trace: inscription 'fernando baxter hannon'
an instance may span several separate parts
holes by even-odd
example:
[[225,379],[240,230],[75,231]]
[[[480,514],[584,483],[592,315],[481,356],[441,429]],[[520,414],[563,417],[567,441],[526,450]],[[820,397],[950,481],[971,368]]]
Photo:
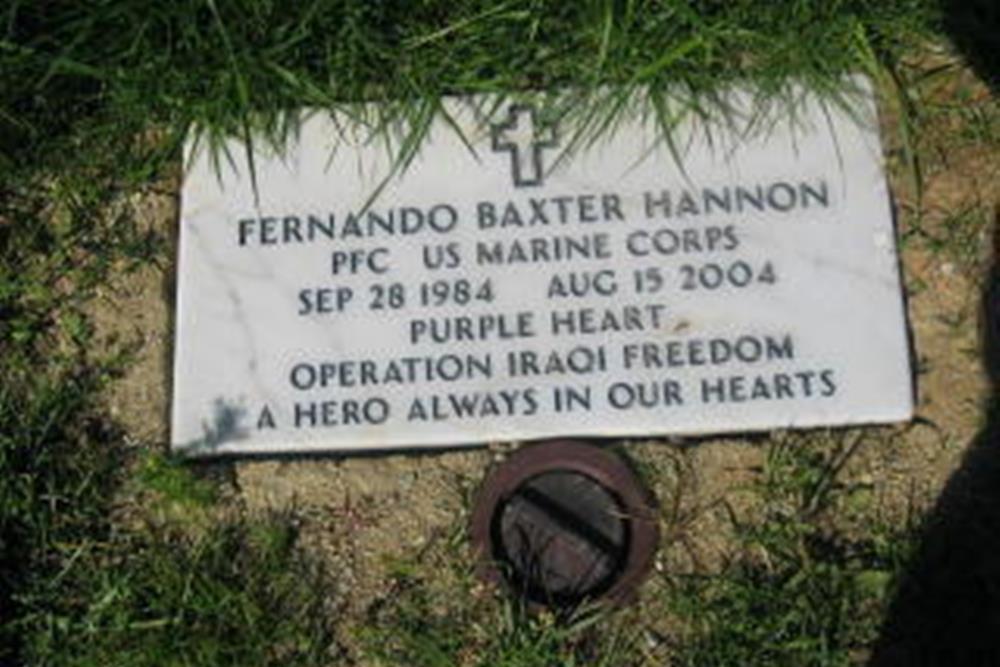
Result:
[[687,140],[683,174],[641,113],[621,123],[614,135],[555,163],[562,128],[544,124],[530,105],[510,105],[492,126],[485,126],[458,101],[444,101],[474,151],[443,121],[433,125],[423,148],[404,174],[388,182],[374,203],[367,200],[391,168],[382,152],[363,142],[346,146],[334,120],[318,115],[307,120],[287,159],[257,155],[258,205],[244,167],[208,178],[208,158],[195,155],[184,187],[173,435],[174,447],[193,454],[448,445],[505,438],[705,432],[905,419],[911,412],[909,365],[891,224],[876,132],[846,115],[808,102],[795,129],[778,124],[769,136],[704,140],[693,125],[678,130]]
[[[448,234],[454,230],[463,215],[453,204],[442,203],[425,210],[411,206],[382,209],[371,207],[359,211],[287,214],[281,217],[244,218],[237,222],[238,243],[242,246],[249,244],[270,245],[392,236],[410,236],[422,234]],[[701,216],[742,214],[746,212],[767,212],[784,213],[813,206],[828,207],[830,200],[829,185],[823,180],[813,183],[792,183],[781,181],[763,185],[740,185],[677,191],[664,190],[641,192],[642,214],[646,219],[681,220]],[[556,227],[578,224],[606,222],[627,222],[620,193],[599,193],[510,200],[505,202],[481,201],[475,204],[471,217],[478,229]],[[665,228],[664,233],[669,234],[673,229]]]

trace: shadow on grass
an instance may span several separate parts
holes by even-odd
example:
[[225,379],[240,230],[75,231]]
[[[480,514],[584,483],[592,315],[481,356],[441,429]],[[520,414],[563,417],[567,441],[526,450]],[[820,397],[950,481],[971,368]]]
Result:
[[945,30],[979,76],[991,86],[995,91],[1000,90],[1000,3],[995,0],[942,0],[941,4],[943,13]]
[[1000,238],[995,238],[993,264],[983,289],[982,308],[984,365],[989,377],[991,395],[986,408],[986,424],[970,445],[961,465],[947,483],[927,521],[914,558],[894,598],[869,667],[918,667],[925,666],[972,667],[1000,665]]
[[[1000,240],[997,236],[1000,208],[994,226],[993,263],[982,293],[983,362],[991,385],[984,426],[969,447],[960,467],[950,478],[927,522],[914,558],[891,605],[869,667],[920,667],[925,666],[972,667],[1000,665]],[[977,74],[996,91],[1000,91],[1000,4],[993,0],[942,0],[946,30]]]

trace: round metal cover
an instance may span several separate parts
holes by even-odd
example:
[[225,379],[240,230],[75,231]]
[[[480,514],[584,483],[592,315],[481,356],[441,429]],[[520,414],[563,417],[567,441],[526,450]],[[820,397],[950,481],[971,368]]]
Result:
[[491,581],[502,581],[516,594],[535,604],[556,607],[574,606],[586,600],[603,599],[618,603],[627,601],[650,568],[659,537],[655,500],[621,459],[602,448],[573,441],[556,441],[521,448],[492,472],[481,488],[471,519],[471,537],[480,561],[480,574]]

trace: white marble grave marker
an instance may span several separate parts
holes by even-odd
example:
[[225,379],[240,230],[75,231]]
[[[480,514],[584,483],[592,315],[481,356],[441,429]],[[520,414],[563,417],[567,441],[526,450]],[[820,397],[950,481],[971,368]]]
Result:
[[[871,99],[866,93],[851,114],[808,98],[792,121],[707,128],[692,118],[665,143],[639,95],[634,111],[595,143],[564,153],[575,131],[572,119],[547,120],[529,100],[503,104],[485,121],[482,100],[448,99],[413,160],[396,174],[387,145],[347,115],[312,114],[281,155],[255,147],[257,198],[246,162],[246,147],[234,140],[218,164],[205,151],[191,147],[182,198],[172,434],[173,448],[193,455],[428,447],[511,439],[708,433],[905,420],[912,415],[911,374],[890,206]],[[736,110],[747,97],[733,93]]]

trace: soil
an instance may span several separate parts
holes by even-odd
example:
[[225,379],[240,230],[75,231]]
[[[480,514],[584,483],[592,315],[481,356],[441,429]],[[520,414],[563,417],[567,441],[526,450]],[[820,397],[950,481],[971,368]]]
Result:
[[[928,114],[921,127],[922,193],[918,193],[900,143],[893,98],[887,94],[882,105],[892,190],[897,204],[902,263],[917,374],[918,417],[912,424],[851,431],[863,440],[844,471],[842,482],[867,488],[875,517],[896,522],[930,507],[982,425],[988,385],[982,369],[978,320],[994,208],[1000,200],[1000,146],[963,136],[957,113]],[[252,510],[293,504],[301,517],[304,543],[328,560],[350,608],[358,614],[386,592],[393,562],[413,555],[431,541],[454,534],[467,515],[470,498],[489,467],[510,444],[468,450],[384,456],[296,458],[231,462],[239,501]],[[664,508],[663,546],[657,566],[681,571],[714,569],[727,556],[734,519],[750,519],[758,502],[749,488],[764,462],[767,437],[704,439],[694,443],[653,441],[623,443],[623,448],[650,480]],[[98,296],[92,310],[100,340],[135,344],[135,361],[109,390],[107,400],[111,413],[137,443],[162,448],[167,440],[173,265],[150,266],[123,275]],[[149,193],[133,200],[141,219],[171,240],[177,222],[177,196]],[[990,93],[967,72],[957,71],[940,89],[927,92],[927,103],[943,105],[983,99]],[[929,240],[952,237],[955,213],[970,206],[981,218],[964,238],[963,254]],[[175,178],[159,190],[177,191]],[[833,434],[831,441],[849,436]]]

